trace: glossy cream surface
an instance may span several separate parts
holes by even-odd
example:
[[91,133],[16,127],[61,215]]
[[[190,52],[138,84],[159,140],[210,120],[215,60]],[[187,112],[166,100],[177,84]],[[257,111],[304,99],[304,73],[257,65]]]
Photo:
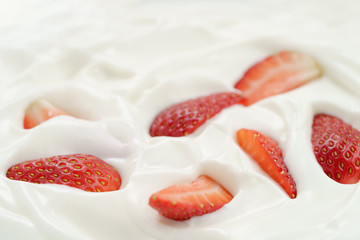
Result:
[[[336,115],[360,130],[360,49],[359,45],[360,5],[357,0],[333,1],[322,0],[287,1],[283,0],[225,1],[124,1],[66,0],[60,1],[28,0],[24,1],[0,1],[0,238],[6,240],[83,240],[106,239],[166,240],[170,239],[225,240],[247,239],[260,240],[305,239],[309,240],[328,239],[354,240],[359,238],[360,194],[359,184],[349,185],[338,184],[325,175],[313,155],[310,139],[313,114],[321,112]],[[151,138],[148,133],[151,122],[158,112],[171,104],[221,91],[235,91],[234,84],[251,65],[265,57],[282,50],[296,50],[313,56],[324,69],[322,77],[298,89],[263,100],[249,107],[237,105],[227,109],[208,121],[192,135],[180,138],[159,137]],[[104,193],[89,193],[73,188],[56,185],[38,185],[6,179],[6,171],[12,164],[36,158],[71,153],[88,153],[98,156],[115,167],[122,176],[123,184],[119,191]],[[207,174],[219,182],[235,196],[231,202],[216,212],[182,222],[176,222],[163,218],[148,205],[149,195],[172,184],[191,181],[201,174]],[[277,140],[282,148],[287,166],[297,184],[298,196],[293,200],[239,148],[235,140],[236,131],[241,128],[253,128]],[[24,111],[28,104],[39,98],[44,98],[74,116],[56,117],[30,130],[24,130],[22,126]]]

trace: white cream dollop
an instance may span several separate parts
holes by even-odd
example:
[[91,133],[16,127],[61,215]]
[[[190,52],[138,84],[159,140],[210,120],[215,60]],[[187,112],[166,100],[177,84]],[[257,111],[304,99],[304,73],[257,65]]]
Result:
[[[360,49],[359,45],[360,5],[356,0],[334,1],[319,0],[289,1],[282,0],[228,1],[169,1],[151,0],[125,1],[65,0],[61,1],[30,0],[26,1],[8,1],[0,3],[0,239],[54,240],[127,239],[151,240],[170,239],[228,240],[243,239],[261,240],[304,239],[310,240],[327,239],[359,239],[360,193],[359,184],[343,185],[334,182],[325,175],[313,155],[310,140],[312,119],[315,113],[322,112],[336,115],[360,130]],[[235,82],[251,65],[269,55],[285,49],[300,51],[313,56],[324,69],[323,77],[295,90],[263,100],[249,107],[232,106],[208,121],[192,135],[182,138],[150,137],[148,133],[150,124],[158,112],[174,103],[221,91],[233,91]],[[7,179],[5,175],[8,167],[15,163],[40,157],[79,152],[93,154],[112,164],[120,172],[124,183],[119,191],[104,193],[89,193],[63,186],[30,184]],[[148,206],[148,199],[151,194],[172,184],[189,181],[204,173],[208,174],[221,183],[236,196],[231,202],[216,212],[184,222],[176,222],[160,217],[157,212]],[[271,136],[278,141],[283,150],[286,163],[297,184],[298,196],[293,200],[241,150],[235,140],[235,132],[241,128],[252,128]],[[31,101],[39,97],[47,99],[75,116],[54,118],[31,130],[23,130],[22,123],[24,110]]]

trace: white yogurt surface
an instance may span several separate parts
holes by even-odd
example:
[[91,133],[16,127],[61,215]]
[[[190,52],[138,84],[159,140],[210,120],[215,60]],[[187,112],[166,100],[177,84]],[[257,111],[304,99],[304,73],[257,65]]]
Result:
[[[36,0],[11,1],[3,0],[0,4],[0,236],[1,240],[117,240],[121,239],[152,240],[186,239],[207,240],[235,240],[240,239],[263,240],[316,240],[321,239],[352,240],[360,238],[360,184],[340,185],[326,176],[313,155],[310,141],[312,119],[315,113],[321,112],[336,115],[360,130],[360,49],[359,45],[360,5],[359,0],[247,1],[174,1],[66,0],[58,1]],[[171,104],[221,91],[234,91],[233,85],[251,65],[265,57],[282,50],[296,50],[310,55],[317,59],[324,71],[323,77],[291,92],[268,98],[249,107],[234,106],[225,110],[207,122],[193,134],[182,138],[157,137],[152,139],[148,133],[151,122],[157,113]],[[89,193],[73,188],[56,185],[38,185],[6,179],[6,171],[12,164],[36,158],[70,153],[86,153],[93,154],[112,164],[122,176],[123,184],[119,191],[104,193]],[[227,188],[235,196],[233,200],[218,211],[183,222],[172,221],[162,217],[148,205],[149,195],[172,184],[193,181],[199,174],[208,174]],[[253,128],[276,139],[282,148],[287,166],[297,184],[298,196],[293,200],[241,150],[235,140],[236,131],[241,128]],[[30,130],[24,130],[22,126],[24,110],[30,102],[41,96],[74,116],[54,118]]]

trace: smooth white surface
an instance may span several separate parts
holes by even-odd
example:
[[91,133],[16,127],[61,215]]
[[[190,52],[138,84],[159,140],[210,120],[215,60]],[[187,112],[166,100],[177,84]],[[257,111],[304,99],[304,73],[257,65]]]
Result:
[[[335,1],[320,0],[288,1],[125,1],[65,0],[61,1],[27,0],[27,1],[0,1],[0,238],[6,240],[30,239],[43,240],[137,239],[142,240],[194,239],[221,240],[249,239],[256,240],[306,239],[310,240],[327,239],[353,240],[359,238],[360,194],[359,185],[340,185],[328,178],[317,163],[311,149],[310,136],[313,115],[318,112],[333,114],[360,129],[360,50],[359,45],[360,5],[357,0]],[[324,70],[324,77],[296,90],[261,101],[250,107],[233,106],[210,120],[193,134],[185,138],[149,137],[148,130],[155,115],[170,104],[220,91],[232,91],[236,81],[252,64],[267,56],[284,49],[296,50],[315,56]],[[88,193],[62,186],[50,185],[37,185],[8,180],[5,176],[8,167],[18,162],[39,157],[79,152],[94,154],[115,166],[122,176],[123,184],[120,191],[105,193]],[[161,217],[147,205],[150,194],[172,184],[194,180],[201,173],[208,174],[220,182],[236,196],[233,200],[217,212],[183,222],[174,222]],[[242,127],[256,129],[277,139],[284,152],[286,163],[297,184],[298,197],[292,201],[235,143],[235,132]],[[30,102],[39,97],[45,98],[77,117],[57,117],[31,130],[22,130],[23,111]]]

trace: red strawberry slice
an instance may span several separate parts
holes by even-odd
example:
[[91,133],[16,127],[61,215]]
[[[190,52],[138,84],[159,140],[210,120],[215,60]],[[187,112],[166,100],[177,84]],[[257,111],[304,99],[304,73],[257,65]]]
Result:
[[209,119],[224,109],[241,101],[242,97],[238,94],[230,92],[223,92],[179,103],[164,110],[159,114],[157,116],[151,125],[150,130],[150,136],[167,136],[178,137],[185,136],[192,133]]
[[175,220],[182,221],[187,220],[194,216],[199,216],[213,212],[220,208],[232,200],[233,196],[222,186],[211,178],[205,175],[201,175],[190,184],[176,184],[162,190],[152,195],[149,200],[149,205],[158,211],[162,216]]
[[349,184],[357,183],[360,178],[360,151],[359,147],[360,139],[360,131],[336,117],[324,114],[319,114],[314,116],[312,130],[312,136],[311,140],[313,147],[313,151],[318,162],[323,169],[324,172],[332,179],[340,183]]
[[258,132],[254,130],[240,129],[237,133],[237,140],[242,149],[250,155],[268,175],[280,185],[291,198],[296,198],[297,194],[296,184],[289,172],[284,162],[282,151],[279,146],[277,142],[269,137]]
[[242,102],[246,107],[262,99],[291,90],[311,81],[321,76],[322,72],[316,61],[311,57],[298,52],[290,51],[282,51],[277,54],[270,56],[251,67],[235,85],[236,88],[242,91],[244,98]]
[[18,180],[32,183],[45,184],[61,184],[87,191],[94,192],[101,192],[119,190],[121,183],[121,179],[119,173],[111,166],[97,157],[86,154],[76,154],[72,155],[61,155],[27,161],[15,165],[9,168],[7,172],[7,177],[13,180]]
[[68,115],[67,113],[51,104],[51,103],[43,99],[38,99],[33,102],[29,105],[25,111],[24,122],[24,127],[25,129],[29,129],[34,127],[51,118],[61,115]]

